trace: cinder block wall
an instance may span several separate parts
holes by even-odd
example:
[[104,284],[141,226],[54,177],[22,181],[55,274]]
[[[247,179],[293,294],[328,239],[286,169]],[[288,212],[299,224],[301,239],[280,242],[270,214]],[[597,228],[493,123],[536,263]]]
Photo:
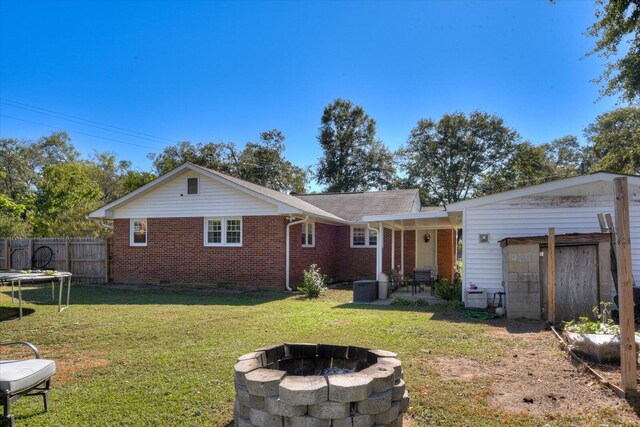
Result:
[[506,307],[508,319],[520,318],[541,319],[541,291],[540,286],[539,255],[540,249],[538,244],[524,244],[522,245],[508,245],[502,248],[503,260],[503,275],[505,286],[507,302]]

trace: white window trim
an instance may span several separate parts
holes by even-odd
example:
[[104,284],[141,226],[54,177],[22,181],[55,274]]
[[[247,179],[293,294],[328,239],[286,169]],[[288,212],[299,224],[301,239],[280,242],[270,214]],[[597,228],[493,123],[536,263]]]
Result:
[[302,247],[311,248],[315,247],[316,240],[315,223],[316,222],[309,222],[305,223],[302,223],[303,233],[304,236],[305,234],[305,240],[306,242],[306,238],[307,232],[306,234],[307,228],[306,230],[307,225],[311,225],[312,244],[307,244],[309,243],[302,244]]
[[[131,218],[130,221],[130,246],[147,246],[148,238],[148,227],[149,229],[148,220],[145,218]],[[144,243],[138,243],[134,242],[134,222],[136,221],[145,221],[146,224],[145,241]]]
[[[369,242],[369,235],[371,231],[366,225],[352,225],[350,228],[350,247],[353,248],[376,248],[378,244],[370,245]],[[365,230],[365,245],[354,245],[353,242],[354,228],[364,228]]]
[[[204,232],[204,246],[211,247],[241,247],[243,244],[243,217],[204,217],[204,224],[203,228]],[[222,229],[221,231],[222,235],[222,243],[208,243],[208,220],[217,220],[221,221]],[[240,220],[240,243],[227,243],[227,220]]]
[[[195,177],[191,176],[193,177],[187,177],[185,182],[186,182],[185,196],[192,197],[200,195],[200,182],[199,177]],[[189,184],[188,186],[189,179],[196,179],[197,183],[197,192],[192,194],[189,194]]]

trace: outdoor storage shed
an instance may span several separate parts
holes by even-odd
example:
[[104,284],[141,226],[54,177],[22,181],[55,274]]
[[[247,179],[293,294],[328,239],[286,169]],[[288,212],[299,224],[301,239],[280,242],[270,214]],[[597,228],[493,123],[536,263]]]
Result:
[[[555,236],[555,269],[556,273],[555,290],[555,319],[568,321],[583,316],[592,316],[592,308],[602,301],[612,301],[611,265],[610,258],[610,235],[606,233],[576,233]],[[548,300],[548,235],[527,237],[506,238],[499,241],[502,248],[502,264],[507,306],[507,317],[512,318],[547,319],[549,311]]]

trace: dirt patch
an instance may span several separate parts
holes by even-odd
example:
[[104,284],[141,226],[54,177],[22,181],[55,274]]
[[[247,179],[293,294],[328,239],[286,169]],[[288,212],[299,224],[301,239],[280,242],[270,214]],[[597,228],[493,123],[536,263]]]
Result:
[[98,357],[94,354],[78,352],[61,359],[56,359],[56,369],[57,371],[54,380],[57,384],[63,384],[75,381],[77,374],[83,372],[98,368],[107,366],[111,364],[110,360]]
[[628,403],[600,384],[560,349],[558,342],[552,332],[544,330],[541,323],[503,321],[501,326],[490,331],[491,336],[510,341],[512,350],[497,362],[480,362],[465,358],[441,358],[431,361],[444,380],[471,381],[477,380],[490,381],[484,396],[489,405],[506,412],[525,413],[547,420],[552,420],[562,416],[580,415],[605,410],[615,410],[624,421],[630,423],[639,423],[640,419],[629,410],[621,411],[625,407],[629,409]]

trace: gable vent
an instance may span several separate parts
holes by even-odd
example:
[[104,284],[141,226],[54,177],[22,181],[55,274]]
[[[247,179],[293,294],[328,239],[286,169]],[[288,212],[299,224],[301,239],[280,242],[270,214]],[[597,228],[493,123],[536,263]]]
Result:
[[187,181],[187,194],[191,195],[192,194],[198,194],[198,178],[188,178]]

